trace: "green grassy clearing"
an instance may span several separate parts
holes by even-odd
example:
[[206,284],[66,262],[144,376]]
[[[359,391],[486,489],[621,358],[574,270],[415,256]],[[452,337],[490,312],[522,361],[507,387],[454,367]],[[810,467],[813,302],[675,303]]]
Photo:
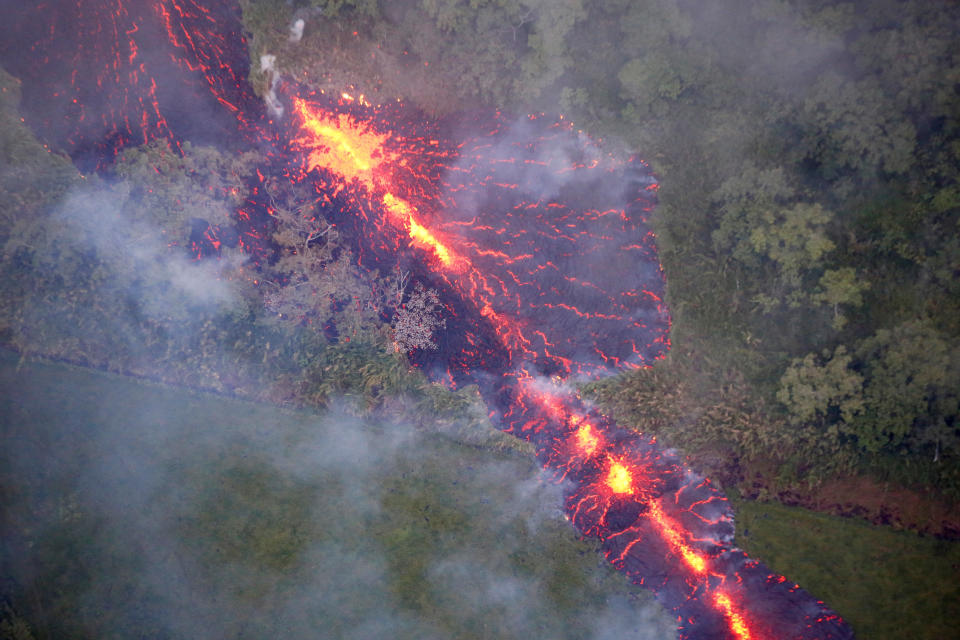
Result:
[[960,543],[919,536],[911,532],[901,532],[863,522],[776,504],[736,500],[735,507],[737,516],[737,543],[752,556],[763,560],[774,570],[787,576],[830,605],[849,621],[861,640],[941,640],[955,636],[960,607]]
[[3,351],[0,355],[0,482],[2,489],[2,598],[12,605],[7,621],[29,621],[33,638],[377,638],[509,638],[674,637],[672,621],[645,591],[627,584],[558,513],[558,488],[539,481],[532,461],[523,455],[462,444],[428,429],[414,429],[400,416],[359,418],[345,410],[316,415],[176,389],[61,364],[30,362],[16,370],[16,357]]

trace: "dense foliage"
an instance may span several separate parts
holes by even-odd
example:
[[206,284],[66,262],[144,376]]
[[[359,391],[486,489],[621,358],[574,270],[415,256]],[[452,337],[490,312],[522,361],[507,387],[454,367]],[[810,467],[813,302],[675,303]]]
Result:
[[[656,368],[675,369],[674,378],[715,392],[683,396],[689,408],[679,422],[697,422],[746,458],[778,456],[800,477],[815,479],[856,464],[903,466],[889,457],[917,460],[918,478],[935,479],[956,495],[958,447],[956,354],[958,331],[957,160],[958,108],[957,10],[946,3],[892,2],[846,3],[734,2],[713,9],[682,2],[631,3],[620,44],[627,58],[616,78],[571,74],[567,94],[605,98],[584,100],[576,110],[600,130],[614,131],[651,156],[662,177],[661,203],[655,221],[674,319],[674,357]],[[767,409],[763,419],[774,438],[759,437],[751,411],[737,411],[740,384]],[[640,389],[663,378],[653,371],[633,376]],[[704,411],[732,415],[725,423],[700,417]],[[641,33],[657,34],[654,40],[629,35],[642,24]],[[595,55],[584,45],[582,57]],[[603,114],[602,104],[618,115]]]
[[[252,58],[273,54],[278,72],[314,88],[363,92],[372,102],[397,99],[440,116],[483,105],[521,112],[559,108],[615,152],[642,152],[660,177],[660,204],[653,215],[673,318],[672,354],[652,367],[585,387],[616,415],[697,455],[701,466],[733,483],[761,472],[777,485],[809,485],[849,471],[870,471],[885,480],[933,485],[954,498],[960,491],[957,361],[960,330],[959,69],[955,44],[960,14],[951,2],[735,0],[712,4],[687,0],[515,0],[329,1],[241,0]],[[334,393],[360,394],[373,407],[395,388],[433,398],[437,393],[394,352],[398,330],[429,347],[430,336],[408,330],[396,315],[415,292],[401,274],[363,274],[304,193],[273,184],[275,256],[251,273],[240,250],[224,246],[218,260],[192,261],[187,246],[191,223],[225,223],[247,189],[257,154],[225,157],[215,150],[185,145],[182,155],[158,144],[125,151],[111,177],[79,176],[67,160],[45,149],[20,125],[17,80],[4,75],[2,95],[3,204],[0,337],[24,353],[41,353],[139,375],[276,400],[323,402]],[[253,85],[263,91],[269,79],[253,64]],[[295,19],[306,21],[301,39],[288,30]]]
[[[282,71],[316,86],[341,89],[346,81],[379,100],[399,96],[429,111],[445,113],[484,103],[515,110],[561,109],[612,148],[643,152],[662,180],[655,221],[674,321],[672,357],[652,368],[590,388],[602,397],[620,399],[616,408],[646,429],[654,428],[689,450],[743,461],[774,457],[784,479],[816,481],[835,473],[868,468],[909,481],[928,480],[957,496],[960,434],[956,369],[960,312],[959,59],[960,13],[952,2],[732,0],[713,4],[683,0],[537,2],[426,0],[419,2],[243,2],[254,54],[275,53]],[[278,28],[299,16],[308,22],[302,42],[289,43]],[[626,407],[625,392],[645,402]]]

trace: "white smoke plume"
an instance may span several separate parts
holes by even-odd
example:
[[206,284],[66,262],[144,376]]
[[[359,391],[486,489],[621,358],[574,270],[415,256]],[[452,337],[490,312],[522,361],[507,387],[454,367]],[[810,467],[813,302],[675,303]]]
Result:
[[274,118],[279,119],[283,117],[285,109],[277,96],[276,91],[280,81],[280,74],[276,67],[276,56],[271,54],[265,54],[260,56],[260,70],[267,75],[269,83],[268,88],[264,95],[264,100],[269,114]]
[[[77,380],[44,364],[28,365],[17,374],[9,361],[0,363],[0,383],[15,375],[21,396],[36,400],[18,404],[17,422],[4,428],[0,460],[17,480],[16,517],[38,520],[9,539],[43,550],[51,539],[84,549],[80,608],[102,614],[83,619],[86,636],[130,637],[133,632],[173,638],[409,638],[441,640],[469,629],[485,629],[484,637],[629,638],[673,637],[672,620],[655,605],[613,595],[599,598],[592,593],[626,594],[633,589],[576,537],[559,513],[561,489],[543,478],[530,461],[456,445],[398,419],[359,419],[338,408],[321,416],[163,388],[150,388],[106,374],[80,372],[82,393],[65,390]],[[74,415],[53,420],[54,404]],[[77,530],[78,540],[69,544],[61,529]],[[75,578],[66,577],[64,589],[78,589]],[[572,620],[577,629],[564,628],[564,620]]]
[[295,43],[300,42],[303,36],[305,25],[304,19],[299,18],[291,24],[289,31],[289,41]]
[[227,309],[237,302],[238,297],[229,280],[224,277],[225,272],[236,268],[244,259],[239,254],[220,260],[192,261],[181,247],[171,247],[164,243],[163,231],[144,218],[132,218],[123,208],[117,193],[109,190],[81,188],[68,194],[53,216],[60,223],[61,247],[68,244],[81,249],[94,250],[108,270],[105,276],[126,292],[142,313],[154,318],[168,318],[177,306],[208,311]]

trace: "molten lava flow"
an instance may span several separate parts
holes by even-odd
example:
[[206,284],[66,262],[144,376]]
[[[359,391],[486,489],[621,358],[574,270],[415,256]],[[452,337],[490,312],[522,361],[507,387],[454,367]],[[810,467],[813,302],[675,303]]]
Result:
[[[776,638],[784,628],[797,637],[849,638],[849,628],[802,591],[781,586],[786,582],[733,548],[733,516],[723,495],[706,479],[691,473],[676,455],[662,450],[655,441],[625,430],[584,407],[578,397],[537,381],[534,371],[563,380],[574,375],[597,375],[611,368],[648,365],[668,349],[669,318],[662,304],[663,283],[653,238],[645,224],[657,186],[641,164],[619,164],[589,151],[571,160],[566,152],[569,130],[558,126],[539,138],[512,140],[503,122],[495,122],[489,133],[443,153],[427,138],[395,134],[352,101],[347,114],[294,99],[303,126],[294,143],[308,157],[304,168],[318,179],[326,171],[338,177],[333,189],[345,193],[355,184],[365,195],[349,219],[359,238],[358,252],[388,265],[405,246],[420,249],[428,256],[425,275],[447,292],[450,335],[436,357],[420,364],[441,371],[453,383],[476,382],[507,431],[532,442],[542,465],[573,484],[565,505],[568,517],[583,534],[599,538],[610,561],[637,583],[650,587],[679,617],[682,638]],[[772,599],[767,618],[754,619],[733,604],[759,598]],[[608,184],[611,174],[630,184],[618,190]]]
[[751,640],[752,636],[742,616],[735,610],[732,602],[726,594],[718,592],[714,595],[714,602],[725,614],[729,620],[731,630],[738,640]]
[[240,23],[239,7],[231,0],[78,0],[53,3],[20,3],[16,11],[6,12],[0,24],[0,39],[4,69],[22,79],[30,79],[24,85],[23,101],[25,121],[52,147],[67,152],[82,170],[108,167],[122,148],[163,138],[176,147],[183,141],[229,144],[238,139],[237,129],[249,133],[251,108],[257,102],[247,83],[247,54]]
[[305,135],[295,141],[308,150],[307,171],[320,167],[342,176],[347,180],[357,180],[372,193],[378,186],[375,174],[383,165],[395,159],[388,156],[384,143],[390,138],[388,133],[378,133],[344,113],[333,114],[311,109],[306,100],[294,99],[294,108],[301,118]]
[[600,444],[598,436],[589,422],[581,422],[576,432],[576,442],[578,450],[583,456],[588,457],[592,456],[597,450]]
[[632,485],[632,475],[629,469],[623,463],[611,460],[605,481],[607,486],[616,494],[631,494],[635,491]]
[[455,259],[450,250],[443,244],[426,228],[417,221],[410,205],[388,192],[383,195],[383,204],[398,222],[406,228],[413,245],[433,253],[439,260],[444,267],[451,268],[455,263]]
[[682,532],[677,526],[663,511],[659,503],[653,501],[649,506],[649,515],[656,525],[663,538],[667,541],[672,550],[683,559],[686,565],[697,574],[703,574],[706,569],[706,562],[703,557],[688,546],[684,541]]
[[411,244],[435,256],[443,267],[450,268],[456,264],[456,256],[436,236],[418,221],[414,207],[410,203],[393,193],[389,184],[390,172],[397,165],[397,153],[389,150],[390,132],[381,133],[343,113],[334,114],[313,108],[304,100],[296,98],[294,102],[295,110],[301,119],[305,135],[294,141],[302,148],[309,150],[305,171],[321,168],[337,175],[347,182],[355,181],[364,187],[369,196],[382,192],[381,202],[395,226],[405,230]]

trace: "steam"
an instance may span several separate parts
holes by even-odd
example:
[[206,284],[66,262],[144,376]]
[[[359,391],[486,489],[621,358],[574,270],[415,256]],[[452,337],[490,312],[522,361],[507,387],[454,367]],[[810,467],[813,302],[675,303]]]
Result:
[[132,217],[125,190],[121,187],[91,187],[79,187],[68,193],[53,215],[58,235],[50,240],[58,251],[94,252],[104,272],[100,276],[113,287],[122,291],[139,312],[153,319],[177,318],[186,313],[222,311],[231,308],[240,300],[225,274],[241,265],[246,260],[241,254],[230,254],[219,260],[193,261],[181,247],[169,246],[163,242],[164,231],[144,217]]
[[[103,256],[114,256],[115,277],[121,277],[120,269],[131,269],[138,275],[142,287],[169,291],[170,296],[184,299],[188,305],[210,311],[228,309],[238,301],[237,294],[223,274],[242,265],[247,259],[239,253],[225,255],[224,259],[198,261],[190,259],[182,247],[171,247],[161,241],[165,232],[146,220],[132,219],[126,215],[115,199],[107,200],[110,193],[99,191],[93,194],[74,194],[67,198],[60,210],[60,217],[75,235],[82,238]],[[166,309],[156,306],[164,302],[162,298],[156,299],[151,296],[140,296],[147,313],[162,315]]]
[[[482,151],[482,159],[490,163],[488,182],[517,184],[516,188],[532,202],[559,199],[564,192],[596,177],[589,172],[576,171],[576,168],[594,165],[602,159],[602,152],[598,145],[581,131],[555,133],[545,136],[545,128],[533,118],[524,117],[505,124],[492,139],[477,141]],[[452,175],[471,172],[480,158],[466,153],[448,172]],[[444,194],[454,200],[462,211],[473,212],[484,205],[477,199],[467,199],[461,194]],[[469,138],[475,131],[464,130],[458,137]],[[615,180],[611,179],[609,187],[616,189]]]
[[289,41],[295,43],[300,42],[303,36],[305,22],[303,18],[299,18],[291,24],[289,31]]
[[260,55],[260,70],[267,75],[268,81],[268,88],[264,95],[264,100],[269,114],[274,118],[279,119],[283,117],[285,109],[283,105],[276,94],[276,90],[279,84],[281,76],[279,72],[276,68],[276,56],[269,54]]
[[[528,343],[511,351],[529,361],[515,362],[534,375],[599,375],[625,363],[645,364],[661,353],[668,322],[661,301],[663,282],[645,215],[656,201],[649,187],[656,182],[644,163],[613,157],[583,133],[549,118],[531,116],[507,121],[498,118],[484,128],[493,132],[471,138],[460,148],[458,158],[441,180],[445,190],[439,200],[450,205],[444,212],[441,227],[455,247],[497,247],[506,241],[499,255],[475,253],[475,262],[491,282],[510,283],[510,296],[479,295],[493,310],[537,331],[524,336]],[[477,131],[476,122],[463,125]],[[569,359],[571,366],[557,358]]]
[[620,640],[624,638],[632,638],[638,640],[662,640],[676,637],[676,633],[666,628],[663,620],[656,611],[648,607],[639,607],[635,601],[627,597],[620,596],[609,599],[596,613],[596,623],[590,636],[591,640]]

